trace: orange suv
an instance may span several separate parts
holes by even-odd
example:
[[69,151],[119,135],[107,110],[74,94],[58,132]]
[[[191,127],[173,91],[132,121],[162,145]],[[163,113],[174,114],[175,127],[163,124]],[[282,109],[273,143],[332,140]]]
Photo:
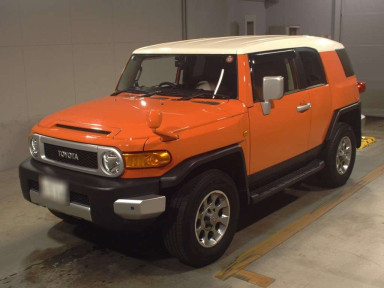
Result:
[[110,96],[74,106],[46,117],[33,128],[29,136],[30,157],[19,166],[19,174],[24,198],[32,203],[46,207],[55,215],[65,220],[80,218],[107,228],[136,231],[161,225],[165,245],[169,251],[183,262],[196,267],[206,265],[220,257],[229,245],[236,230],[241,209],[265,198],[316,173],[326,187],[335,187],[345,184],[354,166],[356,147],[360,147],[361,131],[359,92],[365,91],[365,83],[357,81],[343,45],[327,39],[305,36],[245,36],[189,40],[155,45],[137,49],[130,58],[121,76],[115,91]]

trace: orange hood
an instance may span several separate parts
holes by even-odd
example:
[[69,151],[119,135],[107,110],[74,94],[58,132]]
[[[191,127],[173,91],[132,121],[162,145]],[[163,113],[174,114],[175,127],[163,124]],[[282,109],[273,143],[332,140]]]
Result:
[[245,112],[245,107],[240,101],[195,99],[184,101],[175,101],[175,97],[149,97],[149,98],[130,96],[110,96],[74,106],[53,114],[43,119],[37,126],[46,129],[56,132],[49,136],[61,138],[58,126],[63,125],[75,127],[83,129],[96,129],[110,132],[108,138],[119,139],[143,139],[144,141],[149,137],[157,137],[147,125],[147,118],[151,109],[155,109],[161,111],[163,120],[159,129],[172,133],[178,133],[188,129],[204,125],[243,113]]

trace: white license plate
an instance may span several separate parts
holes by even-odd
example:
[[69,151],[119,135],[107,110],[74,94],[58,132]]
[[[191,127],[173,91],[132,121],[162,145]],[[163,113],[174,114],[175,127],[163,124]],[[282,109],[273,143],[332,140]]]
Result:
[[69,205],[69,193],[68,184],[64,181],[49,177],[42,177],[44,176],[40,177],[39,182],[41,197],[45,199],[46,201],[58,204],[65,205]]

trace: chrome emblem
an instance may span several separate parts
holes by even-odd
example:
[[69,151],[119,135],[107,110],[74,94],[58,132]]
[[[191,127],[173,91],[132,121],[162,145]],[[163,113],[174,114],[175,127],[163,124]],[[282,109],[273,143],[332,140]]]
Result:
[[69,159],[76,160],[78,161],[79,159],[77,153],[69,152],[58,150],[58,155],[60,158],[64,158]]

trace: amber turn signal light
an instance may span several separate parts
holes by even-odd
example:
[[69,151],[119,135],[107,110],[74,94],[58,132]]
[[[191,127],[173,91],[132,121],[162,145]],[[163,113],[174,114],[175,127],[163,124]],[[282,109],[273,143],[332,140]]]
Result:
[[122,155],[124,159],[125,163],[125,167],[129,169],[148,168],[152,168],[161,167],[165,166],[171,162],[171,155],[166,151],[148,151],[150,152],[128,153],[123,153]]

